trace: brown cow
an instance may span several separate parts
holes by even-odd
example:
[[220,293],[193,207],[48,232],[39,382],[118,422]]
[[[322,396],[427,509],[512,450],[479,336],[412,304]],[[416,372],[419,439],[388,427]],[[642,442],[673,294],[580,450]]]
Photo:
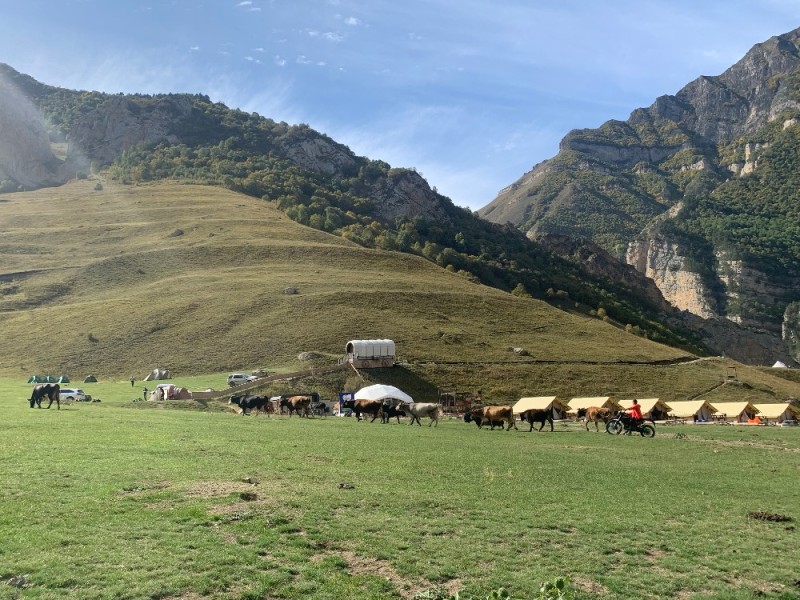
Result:
[[359,421],[362,420],[362,414],[371,414],[372,418],[370,422],[374,422],[377,417],[383,415],[383,401],[381,400],[352,399],[344,401],[342,407],[346,409],[351,409]]
[[577,409],[577,419],[585,418],[585,422],[586,430],[589,431],[589,422],[594,422],[596,427],[596,431],[599,432],[599,422],[601,421],[607,424],[613,415],[611,409],[602,407],[589,407]]
[[507,431],[512,428],[517,429],[512,407],[507,405],[500,406],[490,406],[473,409],[464,415],[465,422],[469,422],[474,421],[480,429],[484,421],[490,423],[490,429],[493,430],[496,422],[500,422],[501,430],[505,421],[508,421]]
[[315,394],[291,396],[283,396],[280,401],[280,405],[281,409],[286,408],[289,413],[290,418],[293,412],[297,412],[298,416],[302,416],[309,417],[310,405],[316,399],[318,402],[319,394],[313,393]]

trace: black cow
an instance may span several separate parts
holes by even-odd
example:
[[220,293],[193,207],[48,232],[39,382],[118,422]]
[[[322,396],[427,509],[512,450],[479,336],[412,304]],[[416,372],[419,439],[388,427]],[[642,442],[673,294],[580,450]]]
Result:
[[60,411],[60,386],[56,383],[54,384],[48,383],[46,384],[38,384],[34,386],[30,400],[29,399],[30,408],[34,408],[34,406],[38,406],[38,408],[42,408],[41,403],[43,398],[46,397],[49,399],[49,405],[45,408],[49,409],[54,401],[57,403],[57,407]]
[[394,401],[384,401],[382,408],[382,414],[381,419],[382,423],[388,423],[392,417],[396,417],[398,424],[400,423],[400,417],[408,416],[403,409],[402,403],[397,405]]
[[554,429],[554,423],[552,415],[552,410],[548,409],[547,410],[541,409],[530,409],[520,413],[520,418],[522,422],[528,422],[530,426],[529,431],[530,433],[533,428],[533,424],[536,422],[540,423],[539,431],[541,432],[544,427],[546,422],[550,423],[551,433]]
[[269,399],[264,396],[232,395],[229,400],[229,404],[233,404],[239,406],[242,411],[242,415],[248,415],[250,410],[267,411]]

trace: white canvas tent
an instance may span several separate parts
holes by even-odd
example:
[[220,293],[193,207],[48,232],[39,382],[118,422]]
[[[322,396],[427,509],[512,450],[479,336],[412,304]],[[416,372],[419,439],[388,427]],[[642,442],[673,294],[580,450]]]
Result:
[[772,368],[787,368],[787,365],[781,361],[776,361],[772,366]]
[[564,419],[570,409],[569,405],[560,400],[555,396],[546,396],[542,397],[525,397],[516,402],[512,408],[514,415],[518,415],[527,410],[551,410],[554,419]]
[[674,401],[670,403],[671,410],[670,416],[683,419],[693,419],[694,422],[708,422],[712,420],[712,415],[718,412],[716,407],[705,400],[693,400],[689,401]]
[[601,396],[599,397],[588,397],[574,398],[569,400],[568,404],[570,408],[570,412],[576,413],[578,410],[593,407],[608,408],[613,411],[620,410],[621,406],[609,396]]
[[[665,419],[671,410],[671,406],[662,401],[658,398],[647,398],[643,399],[637,399],[642,411],[642,415],[646,418],[656,420],[661,420]],[[629,408],[633,402],[632,400],[622,400],[618,403],[624,408]]]
[[745,423],[759,412],[757,408],[752,403],[745,401],[740,402],[716,402],[712,405],[719,411],[716,414],[727,422],[732,422]]
[[791,404],[781,403],[760,403],[752,405],[759,411],[758,417],[764,422],[767,423],[771,421],[778,423],[790,420],[796,420],[800,419],[800,409]]
[[354,399],[359,400],[383,400],[392,399],[399,400],[405,403],[414,403],[412,397],[399,389],[390,385],[376,384],[362,388],[354,394]]

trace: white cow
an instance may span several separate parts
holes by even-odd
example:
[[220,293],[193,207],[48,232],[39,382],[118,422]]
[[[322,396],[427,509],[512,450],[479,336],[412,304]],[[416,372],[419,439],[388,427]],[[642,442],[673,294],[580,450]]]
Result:
[[438,420],[440,409],[440,405],[436,403],[422,403],[416,402],[401,405],[399,408],[405,412],[411,419],[408,425],[412,425],[416,421],[421,427],[420,417],[429,417],[431,420],[429,424],[429,427],[435,423],[438,428]]

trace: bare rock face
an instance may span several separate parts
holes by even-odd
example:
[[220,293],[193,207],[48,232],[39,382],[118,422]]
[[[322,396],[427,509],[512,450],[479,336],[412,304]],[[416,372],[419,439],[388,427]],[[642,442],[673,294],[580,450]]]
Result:
[[315,136],[291,143],[282,143],[281,147],[288,158],[301,167],[317,173],[332,175],[354,168],[357,163],[356,158],[346,147],[322,136]]
[[138,102],[136,98],[120,96],[114,96],[105,101],[99,108],[88,113],[73,126],[69,136],[71,153],[78,153],[90,160],[103,164],[110,164],[124,151],[140,143],[151,144],[162,142],[176,143],[180,140],[172,132],[177,122],[189,116],[192,110],[192,103],[190,98],[182,96],[149,99],[145,102]]
[[68,165],[53,154],[41,116],[31,102],[10,82],[0,75],[0,180],[12,180],[27,188],[35,188],[62,184],[70,178]]
[[379,213],[384,219],[392,220],[397,217],[408,218],[419,216],[436,220],[444,220],[448,218],[445,212],[441,201],[422,176],[415,171],[403,169],[391,170],[388,177],[371,197]]
[[626,255],[626,262],[654,282],[668,302],[680,310],[687,311],[703,318],[717,317],[716,304],[710,297],[699,275],[685,268],[686,258],[682,254],[678,245],[662,239],[641,239],[630,243]]

